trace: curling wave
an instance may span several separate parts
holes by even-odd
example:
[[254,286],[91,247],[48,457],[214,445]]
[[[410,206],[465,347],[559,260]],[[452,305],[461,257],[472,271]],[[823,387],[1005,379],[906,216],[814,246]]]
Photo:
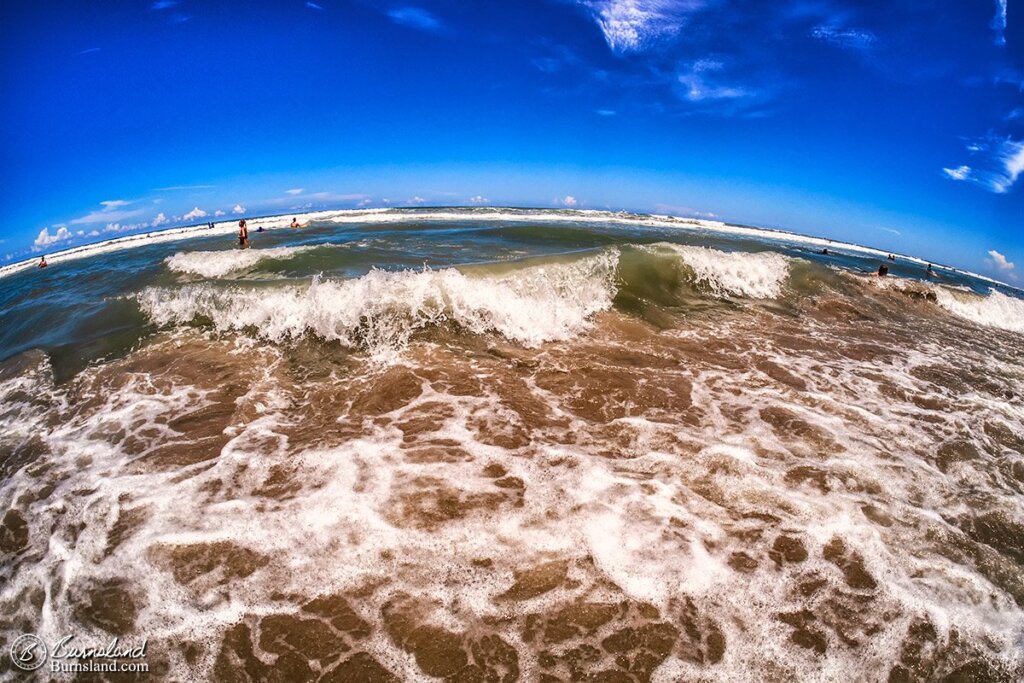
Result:
[[279,260],[290,259],[299,254],[330,245],[311,245],[306,246],[259,249],[178,252],[164,260],[168,268],[177,272],[197,275],[207,278],[220,278],[232,273],[250,269],[261,261],[274,259]]
[[261,288],[221,287],[208,284],[189,285],[179,288],[148,287],[136,296],[141,308],[154,323],[164,326],[206,320],[220,331],[253,329],[262,337],[276,342],[298,338],[307,333],[352,347],[365,348],[375,355],[385,355],[403,349],[415,332],[429,326],[451,322],[473,333],[497,332],[508,339],[529,346],[570,337],[586,327],[591,314],[610,308],[615,292],[614,277],[619,251],[610,250],[570,262],[529,266],[505,275],[474,277],[455,269],[389,272],[374,269],[360,278],[343,281],[315,279],[308,287]]

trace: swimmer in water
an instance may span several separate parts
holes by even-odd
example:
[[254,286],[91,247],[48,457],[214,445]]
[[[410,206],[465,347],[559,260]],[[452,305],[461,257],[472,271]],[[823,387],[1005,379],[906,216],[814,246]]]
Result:
[[293,219],[290,225],[291,228],[299,228],[302,226],[298,223],[297,218],[293,217]]
[[38,268],[44,268],[48,267],[48,263],[47,263],[45,255],[43,255],[38,265]]
[[823,255],[829,255],[830,251],[826,248],[824,248],[820,253]]
[[879,266],[876,276],[883,277],[887,276],[888,272],[888,266],[884,263]]
[[935,274],[931,263],[928,263],[926,272],[929,276],[933,276]]
[[238,232],[239,246],[242,248],[248,248],[249,245],[248,240],[248,232],[246,220],[244,219],[239,221],[239,234]]

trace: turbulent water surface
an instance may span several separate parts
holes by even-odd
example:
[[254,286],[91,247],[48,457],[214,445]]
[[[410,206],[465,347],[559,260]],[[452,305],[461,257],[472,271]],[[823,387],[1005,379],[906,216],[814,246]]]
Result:
[[[593,214],[450,211],[318,215],[302,230],[279,228],[287,219],[251,220],[252,250],[232,249],[230,226],[188,235],[155,236],[60,258],[44,271],[20,270],[0,282],[0,640],[32,632],[49,641],[71,632],[90,642],[147,638],[151,680],[558,681],[1022,680],[1024,663],[1024,299],[995,283],[899,257],[885,279],[868,276],[885,255],[823,241],[704,224]],[[18,677],[5,655],[0,677]]]

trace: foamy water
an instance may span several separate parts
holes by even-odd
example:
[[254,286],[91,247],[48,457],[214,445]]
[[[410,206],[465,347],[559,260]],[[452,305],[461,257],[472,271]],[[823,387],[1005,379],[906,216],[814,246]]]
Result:
[[[296,281],[303,260],[288,243],[191,258],[206,274],[164,260],[212,249],[179,247],[147,256],[152,280],[128,279],[90,326],[155,325],[60,380],[63,346],[17,354],[0,364],[0,632],[5,644],[26,631],[51,641],[71,632],[90,642],[147,639],[152,680],[469,680],[836,681],[859,680],[1019,680],[1024,673],[1024,376],[1018,300],[1004,292],[842,271],[801,251],[749,251],[730,243],[676,243],[637,232],[565,249],[561,233],[486,232],[480,238],[406,227],[392,236],[377,229],[306,237],[349,246],[324,253],[346,252],[344,267]],[[373,255],[416,248],[416,256],[345,275],[373,241]],[[271,261],[291,255],[289,280],[276,281]],[[5,656],[0,677],[17,679]]]

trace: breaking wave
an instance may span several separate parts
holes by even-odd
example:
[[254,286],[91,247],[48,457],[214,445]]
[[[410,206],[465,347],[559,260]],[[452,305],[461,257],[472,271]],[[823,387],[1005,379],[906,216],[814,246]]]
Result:
[[1011,297],[993,289],[987,296],[980,296],[972,293],[958,292],[941,286],[934,289],[938,305],[957,316],[978,324],[1014,332],[1024,333],[1024,300]]
[[610,308],[615,291],[614,276],[619,251],[611,250],[572,262],[530,266],[505,275],[474,277],[454,269],[389,272],[375,269],[357,279],[343,281],[316,279],[307,287],[264,288],[220,287],[208,284],[189,285],[179,288],[149,287],[136,296],[143,311],[157,325],[185,324],[201,319],[210,321],[218,331],[253,329],[262,337],[278,343],[307,334],[385,355],[405,347],[413,333],[423,328],[451,322],[473,333],[495,332],[526,347],[567,338],[584,328],[591,314]]
[[[740,252],[727,252],[710,248],[663,243],[639,247],[645,256],[666,259],[680,283],[705,291],[718,298],[739,297],[753,299],[769,299],[781,296],[790,273],[790,259],[780,254],[771,252],[756,253]],[[684,265],[684,272],[678,272],[679,264]]]
[[299,254],[330,245],[311,245],[307,246],[258,249],[178,252],[164,260],[169,269],[178,272],[197,275],[207,278],[218,278],[232,273],[249,269],[262,261],[271,259],[282,260],[289,259]]

